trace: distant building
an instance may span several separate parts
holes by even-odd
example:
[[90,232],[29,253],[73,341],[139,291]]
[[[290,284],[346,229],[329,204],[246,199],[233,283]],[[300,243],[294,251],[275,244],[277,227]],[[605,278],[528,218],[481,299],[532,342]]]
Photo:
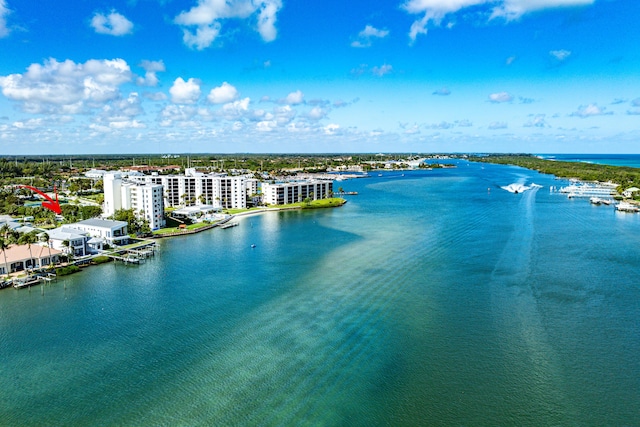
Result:
[[263,202],[272,205],[277,205],[301,202],[308,198],[312,200],[316,200],[329,197],[333,190],[333,182],[320,180],[309,180],[305,181],[301,181],[283,182],[271,184],[266,182],[262,184],[262,188]]
[[90,178],[88,179],[98,180],[103,178],[103,177],[107,172],[108,171],[97,169],[93,169],[86,172],[85,173],[85,177]]

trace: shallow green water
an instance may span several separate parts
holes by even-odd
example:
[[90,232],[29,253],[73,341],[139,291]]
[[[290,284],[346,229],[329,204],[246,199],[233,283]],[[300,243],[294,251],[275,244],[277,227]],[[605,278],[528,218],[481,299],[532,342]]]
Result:
[[[639,217],[549,193],[548,186],[559,182],[519,168],[461,163],[457,169],[396,173],[339,183],[346,190],[360,192],[341,208],[321,211],[271,213],[242,219],[240,226],[162,241],[158,257],[141,266],[99,265],[44,289],[0,291],[0,425],[640,425],[640,286]],[[542,184],[542,188],[515,195],[499,188],[514,182]]]

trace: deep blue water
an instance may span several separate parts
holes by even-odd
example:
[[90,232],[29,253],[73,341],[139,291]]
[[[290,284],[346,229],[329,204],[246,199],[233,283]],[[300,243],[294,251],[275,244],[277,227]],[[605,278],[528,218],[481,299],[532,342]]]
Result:
[[[269,213],[244,218],[238,227],[159,241],[161,248],[156,258],[140,266],[107,265],[92,267],[44,288],[0,291],[0,425],[369,425],[640,425],[640,217],[549,192],[549,185],[559,185],[552,177],[509,166],[459,162],[457,169],[385,173],[381,176],[335,183],[348,191],[359,191],[341,208],[318,211]],[[499,188],[512,183],[543,185],[520,194],[512,194]]]
[[552,159],[562,161],[584,162],[589,163],[602,164],[616,166],[626,166],[640,168],[640,154],[540,154],[540,156],[546,159]]

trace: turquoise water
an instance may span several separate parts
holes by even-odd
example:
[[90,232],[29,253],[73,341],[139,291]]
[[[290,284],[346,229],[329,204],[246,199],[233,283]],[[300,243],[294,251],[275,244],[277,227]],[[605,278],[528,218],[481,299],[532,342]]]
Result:
[[637,168],[640,168],[640,155],[636,154],[541,154],[540,156],[546,159],[550,159],[562,161],[584,162],[589,163],[601,164],[615,166],[625,166]]
[[[270,213],[243,218],[239,227],[161,241],[158,257],[140,266],[106,265],[94,267],[44,288],[0,291],[0,425],[369,425],[640,425],[640,253],[638,246],[640,215],[616,213],[612,207],[596,206],[549,192],[549,185],[559,185],[552,177],[513,167],[460,162],[457,169],[395,173],[338,183],[346,190],[360,192],[341,208],[319,211]],[[543,185],[521,194],[510,194],[499,187],[513,183]]]

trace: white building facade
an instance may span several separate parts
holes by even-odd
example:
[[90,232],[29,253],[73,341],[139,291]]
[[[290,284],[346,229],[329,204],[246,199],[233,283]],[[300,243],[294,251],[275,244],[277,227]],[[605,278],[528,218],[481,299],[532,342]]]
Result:
[[307,181],[298,181],[274,183],[270,183],[266,182],[262,183],[262,188],[263,202],[270,205],[276,205],[303,202],[307,197],[312,200],[316,200],[330,197],[333,192],[333,181],[309,180]]
[[163,186],[158,184],[143,182],[133,182],[123,180],[122,175],[118,173],[110,173],[105,175],[103,179],[104,189],[104,207],[103,212],[106,217],[112,216],[117,210],[124,209],[133,209],[137,218],[147,220],[151,229],[153,230],[164,227],[165,223],[164,214],[164,209]]
[[138,218],[143,218],[147,220],[151,229],[154,230],[164,227],[165,223],[164,214],[163,191],[163,186],[158,184],[144,184],[124,183],[122,186],[122,209],[133,209]]
[[246,180],[245,176],[229,176],[218,174],[206,174],[198,172],[194,169],[186,169],[185,175],[146,176],[145,182],[162,185],[164,189],[164,204],[169,207],[210,205],[226,209],[233,208],[247,208],[247,193]]

